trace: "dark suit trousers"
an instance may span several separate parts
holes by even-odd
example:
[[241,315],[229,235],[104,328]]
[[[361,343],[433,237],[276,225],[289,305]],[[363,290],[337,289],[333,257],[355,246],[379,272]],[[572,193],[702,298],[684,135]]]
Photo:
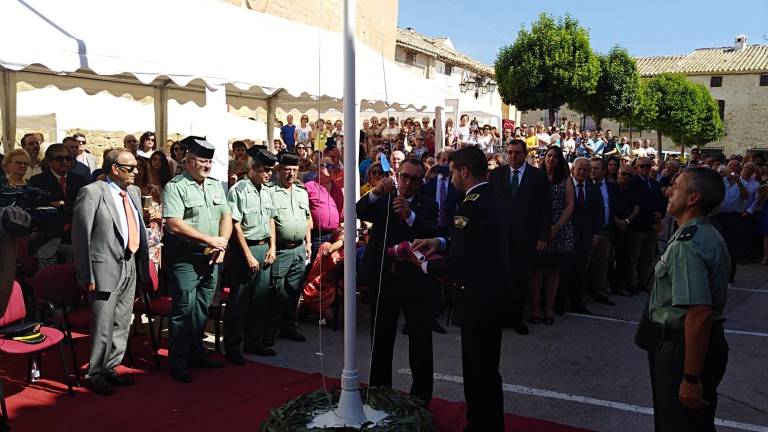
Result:
[[571,308],[585,306],[583,299],[584,288],[589,255],[591,246],[577,239],[574,252],[570,257],[560,277],[560,285],[557,297],[557,305],[563,307],[570,300]]
[[92,308],[91,322],[92,334],[92,345],[89,362],[88,377],[97,378],[104,373],[108,373],[121,363],[127,347],[131,322],[136,282],[136,258],[132,255],[129,260],[119,263],[112,263],[116,266],[122,266],[122,276],[113,292],[97,291],[89,294],[89,302]]
[[722,234],[726,243],[730,258],[731,271],[730,276],[730,282],[734,280],[736,272],[736,267],[741,257],[741,253],[744,243],[742,240],[743,226],[746,222],[742,220],[740,213],[721,213],[716,217],[722,229]]
[[[432,316],[431,301],[431,287],[426,276],[421,270],[415,266],[411,268],[398,268],[398,272],[389,274],[383,279],[381,291],[378,290],[378,281],[373,281],[369,284],[371,316],[375,321],[375,333],[373,337],[373,345],[371,375],[369,386],[392,386],[392,368],[394,347],[400,309],[404,311],[405,321],[408,328],[409,346],[409,364],[412,371],[413,380],[410,395],[421,399],[428,405],[432,397],[433,381],[433,366],[431,320]],[[376,312],[378,301],[378,314]]]
[[463,327],[461,331],[462,353],[462,370],[464,382],[464,393],[467,404],[467,423],[466,432],[504,432],[503,396],[502,381],[499,372],[502,333],[501,326],[477,328]]

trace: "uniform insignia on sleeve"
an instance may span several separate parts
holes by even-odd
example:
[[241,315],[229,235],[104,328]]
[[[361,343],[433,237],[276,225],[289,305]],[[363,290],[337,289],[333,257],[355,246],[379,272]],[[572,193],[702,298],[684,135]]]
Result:
[[472,202],[477,200],[480,196],[479,194],[471,194],[467,196],[466,197],[463,201],[464,202]]
[[698,230],[698,226],[694,225],[691,225],[682,230],[680,234],[677,238],[678,241],[687,241],[693,238]]
[[456,229],[462,229],[469,223],[469,219],[463,216],[455,216],[454,219],[454,224]]

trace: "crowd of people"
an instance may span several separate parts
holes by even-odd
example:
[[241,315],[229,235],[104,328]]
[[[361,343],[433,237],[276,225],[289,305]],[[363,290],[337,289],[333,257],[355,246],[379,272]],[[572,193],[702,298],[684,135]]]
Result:
[[74,261],[78,278],[93,308],[93,346],[89,369],[89,387],[98,394],[112,394],[113,387],[133,382],[113,372],[125,351],[137,280],[145,283],[152,265],[171,297],[169,355],[173,379],[192,383],[189,367],[223,367],[205,354],[201,340],[215,291],[228,287],[229,299],[225,319],[224,354],[233,365],[245,364],[243,354],[275,356],[276,338],[304,342],[295,322],[305,313],[333,323],[342,280],[344,199],[343,165],[357,163],[361,186],[356,210],[364,231],[358,243],[358,285],[370,307],[374,342],[371,385],[392,385],[392,361],[399,311],[404,312],[414,381],[411,394],[429,403],[432,393],[432,332],[446,333],[436,318],[453,304],[460,288],[452,277],[437,278],[389,255],[387,250],[403,242],[438,236],[446,237],[470,223],[469,216],[456,213],[462,202],[473,199],[452,182],[451,155],[465,148],[478,147],[486,159],[488,189],[504,203],[501,232],[508,232],[511,282],[499,297],[506,327],[528,335],[529,325],[554,325],[558,313],[590,314],[587,301],[613,306],[617,296],[631,296],[651,289],[656,259],[677,227],[666,211],[670,187],[686,168],[705,167],[720,174],[726,194],[713,218],[726,241],[731,261],[731,283],[739,266],[756,259],[768,265],[768,164],[758,152],[725,157],[694,148],[689,157],[662,159],[649,142],[614,136],[612,132],[582,130],[568,122],[561,127],[527,126],[502,131],[462,115],[457,126],[447,119],[442,144],[436,145],[434,119],[366,118],[353,145],[359,146],[359,161],[344,161],[341,149],[345,144],[342,122],[302,117],[297,126],[289,114],[274,145],[277,155],[245,139],[232,142],[226,192],[220,182],[209,179],[214,149],[203,137],[188,137],[159,150],[153,132],[124,136],[122,148],[105,150],[101,165],[90,151],[86,135],[77,134],[43,148],[45,136],[30,132],[3,158],[0,188],[32,186],[47,191],[56,213],[54,222],[27,241],[27,253],[41,267]]

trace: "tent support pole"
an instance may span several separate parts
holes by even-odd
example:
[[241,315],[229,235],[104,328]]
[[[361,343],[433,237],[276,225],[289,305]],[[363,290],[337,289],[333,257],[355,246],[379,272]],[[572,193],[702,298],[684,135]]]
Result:
[[16,72],[0,68],[0,109],[2,116],[2,133],[1,138],[4,154],[8,153],[13,149],[16,135],[17,109],[16,96],[17,98],[16,76]]
[[435,151],[439,152],[443,150],[445,146],[445,110],[443,106],[436,106],[435,109]]
[[274,143],[274,133],[276,108],[275,103],[272,95],[267,100],[267,117],[266,121],[267,135],[267,143],[265,143],[270,150],[275,152]]
[[168,95],[168,90],[166,86],[153,87],[154,97],[155,131],[156,144],[159,150],[163,151],[168,150],[165,148],[166,144],[168,131],[168,113],[167,109]]

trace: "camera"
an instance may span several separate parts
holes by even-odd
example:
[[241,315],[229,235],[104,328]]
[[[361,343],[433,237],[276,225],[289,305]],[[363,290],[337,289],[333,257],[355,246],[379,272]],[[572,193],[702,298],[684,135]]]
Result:
[[[28,186],[18,188],[12,189],[0,189],[0,207],[16,206],[21,208],[30,214],[31,218],[31,229],[40,232],[46,232],[46,227],[51,227],[59,211],[49,205],[51,193],[45,190]],[[25,236],[30,234],[28,227],[21,226],[9,220],[8,216],[4,214],[0,222],[3,226],[3,230],[8,233],[17,236]]]

